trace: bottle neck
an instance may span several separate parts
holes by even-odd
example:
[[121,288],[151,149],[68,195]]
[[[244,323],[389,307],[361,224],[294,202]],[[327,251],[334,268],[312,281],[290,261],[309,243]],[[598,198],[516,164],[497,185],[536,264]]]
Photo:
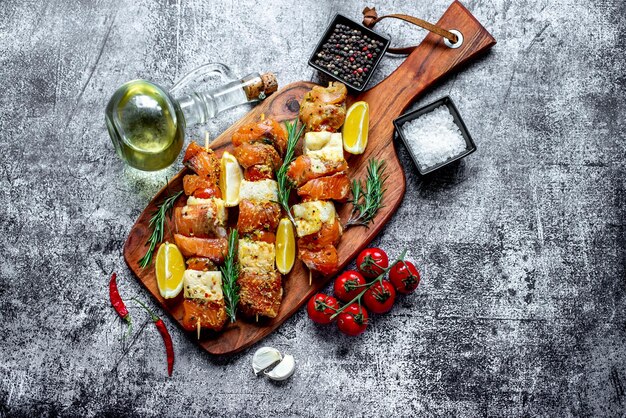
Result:
[[209,119],[214,117],[221,112],[236,106],[261,100],[266,97],[263,81],[261,75],[253,73],[239,80],[233,81],[225,85],[206,91],[195,92],[176,98],[185,119],[186,126],[190,126],[201,123],[206,123]]

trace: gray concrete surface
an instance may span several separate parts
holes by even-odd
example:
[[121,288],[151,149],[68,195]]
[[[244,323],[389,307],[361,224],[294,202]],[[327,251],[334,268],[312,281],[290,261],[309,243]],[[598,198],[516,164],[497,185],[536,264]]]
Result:
[[[263,342],[296,356],[297,374],[280,385],[253,376],[249,365],[252,349],[231,357],[214,358],[201,351],[166,317],[175,344],[176,364],[173,378],[166,377],[163,345],[151,322],[134,306],[135,330],[129,342],[121,340],[125,329],[109,305],[106,284],[109,272],[119,272],[121,295],[149,298],[127,269],[121,255],[123,241],[138,214],[174,169],[148,175],[127,169],[115,156],[104,126],[103,111],[109,96],[124,81],[141,77],[166,85],[207,60],[230,63],[240,72],[277,69],[282,84],[315,76],[305,62],[330,15],[338,11],[357,18],[366,2],[150,1],[0,1],[0,234],[0,415],[5,416],[396,416],[622,416],[626,413],[625,180],[626,155],[624,117],[626,110],[624,40],[626,8],[621,0],[472,0],[465,3],[499,41],[491,53],[420,98],[418,105],[448,94],[455,100],[479,149],[461,164],[426,178],[418,178],[403,146],[398,147],[407,175],[407,193],[400,210],[375,242],[394,255],[407,246],[425,278],[417,294],[401,300],[391,314],[373,319],[370,330],[360,338],[345,338],[333,327],[315,327],[301,310]],[[381,12],[405,12],[436,21],[448,0],[375,3]],[[424,34],[392,22],[381,28],[400,42],[417,42]],[[215,135],[246,112],[239,108],[207,126]],[[376,77],[379,81],[402,61],[388,57]]]

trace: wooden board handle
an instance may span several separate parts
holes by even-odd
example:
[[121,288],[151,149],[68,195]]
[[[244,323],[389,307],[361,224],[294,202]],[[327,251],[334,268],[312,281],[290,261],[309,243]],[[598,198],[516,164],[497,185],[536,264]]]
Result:
[[391,121],[404,112],[407,107],[425,90],[442,77],[495,45],[496,41],[489,33],[460,2],[454,0],[436,25],[449,30],[455,29],[461,32],[464,38],[463,43],[459,48],[454,49],[445,45],[444,38],[430,32],[422,42],[390,76],[373,88],[361,94],[356,100],[366,100],[370,105],[370,129],[375,129],[378,122],[384,122],[383,131],[389,132],[394,130]]

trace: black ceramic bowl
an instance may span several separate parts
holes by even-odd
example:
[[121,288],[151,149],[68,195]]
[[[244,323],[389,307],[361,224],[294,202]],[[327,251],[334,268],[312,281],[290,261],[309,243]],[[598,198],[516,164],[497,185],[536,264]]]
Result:
[[[312,67],[331,78],[341,82],[351,89],[359,92],[364,90],[372,76],[374,71],[380,62],[390,44],[390,39],[383,36],[348,18],[337,13],[327,28],[322,38],[318,43],[309,60],[308,64]],[[372,59],[370,63],[371,67],[358,86],[351,82],[346,80],[339,75],[336,75],[328,69],[314,62],[318,59],[318,54],[322,52],[323,48],[333,33],[337,25],[344,25],[351,29],[359,30],[363,34],[376,41],[382,42],[378,55]]]
[[[423,175],[430,173],[442,167],[460,159],[472,153],[476,150],[476,146],[471,137],[456,107],[448,95],[430,104],[408,113],[402,115],[393,122],[397,133],[404,143],[410,154],[419,173]],[[446,106],[453,118],[454,122],[459,128],[467,146],[463,152],[440,163],[424,169],[422,169],[413,151],[410,143],[405,136],[402,127],[404,124],[432,111],[442,105]]]

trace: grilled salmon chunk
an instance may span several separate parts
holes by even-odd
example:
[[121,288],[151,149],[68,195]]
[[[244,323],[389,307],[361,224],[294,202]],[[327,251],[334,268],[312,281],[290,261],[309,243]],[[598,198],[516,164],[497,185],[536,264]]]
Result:
[[221,198],[221,191],[216,183],[194,174],[192,175],[185,175],[183,178],[183,187],[184,193],[188,196],[193,196],[205,198],[214,197]]
[[281,275],[276,271],[262,273],[245,269],[240,273],[238,281],[239,291],[239,310],[246,316],[253,317],[257,315],[272,318],[276,317],[278,313],[282,299],[283,289],[282,291]]
[[252,232],[245,235],[243,235],[251,240],[259,242],[263,242],[271,244],[275,244],[276,240],[276,236],[275,232],[267,231],[257,231]]
[[261,180],[269,179],[273,179],[274,177],[273,171],[271,167],[264,165],[256,165],[248,167],[244,171],[244,179],[247,181],[253,182]]
[[272,119],[266,119],[265,121],[247,124],[240,128],[232,137],[232,143],[237,147],[244,144],[255,143],[261,143],[273,146],[281,156],[285,154],[287,141],[287,135],[284,129],[279,123]]
[[183,327],[188,331],[196,331],[199,320],[201,328],[206,328],[218,331],[222,329],[227,320],[227,314],[225,308],[225,303],[223,299],[220,301],[210,301],[198,299],[183,299]]
[[207,271],[185,270],[183,278],[184,297],[183,304],[183,327],[190,331],[199,328],[206,328],[214,330],[220,330],[225,324],[227,320],[227,316],[222,289],[222,277],[220,272],[214,271]]
[[186,260],[187,269],[199,271],[216,271],[217,267],[214,262],[206,258],[198,257],[193,257]]
[[193,141],[188,147],[184,155],[183,163],[198,175],[208,180],[213,184],[219,184],[220,168],[220,164],[219,160],[213,151],[209,149],[208,151]]
[[335,132],[342,126],[346,115],[346,107],[345,102],[347,95],[347,89],[344,84],[337,82],[331,82],[327,88],[316,86],[303,97],[300,108],[300,119],[306,126],[308,131],[322,131]]
[[259,165],[264,165],[270,167],[274,171],[278,169],[282,163],[282,159],[276,150],[272,145],[261,143],[245,143],[235,148],[233,154],[241,166],[245,169],[252,166]]
[[333,223],[324,223],[318,232],[298,238],[298,248],[310,250],[319,250],[329,245],[336,246],[339,242],[343,231],[342,230],[341,223],[336,219]]
[[333,175],[310,180],[297,190],[297,194],[305,201],[314,200],[334,200],[342,202],[346,201],[350,192],[350,181],[348,177],[345,173],[341,172]]
[[206,238],[190,237],[179,234],[174,234],[175,243],[180,250],[184,257],[200,257],[207,258],[217,264],[222,264],[228,249],[228,242],[226,238]]
[[309,269],[318,271],[324,275],[328,276],[336,272],[339,263],[337,250],[333,245],[328,245],[318,250],[309,250],[305,248],[299,248],[299,257]]
[[299,187],[311,180],[322,177],[332,175],[339,172],[345,171],[348,169],[348,165],[345,160],[339,161],[326,161],[304,155],[300,155],[289,165],[287,175],[294,184]]
[[176,232],[183,235],[207,238],[213,236],[222,237],[226,237],[226,230],[224,226],[226,221],[226,212],[223,206],[218,207],[215,200],[207,200],[207,203],[200,205],[189,205],[174,208],[174,217]]
[[241,200],[239,206],[239,215],[237,227],[240,233],[245,234],[250,233],[256,230],[263,231],[275,231],[280,220],[281,208],[278,203],[268,201],[262,202],[255,202],[248,200]]

